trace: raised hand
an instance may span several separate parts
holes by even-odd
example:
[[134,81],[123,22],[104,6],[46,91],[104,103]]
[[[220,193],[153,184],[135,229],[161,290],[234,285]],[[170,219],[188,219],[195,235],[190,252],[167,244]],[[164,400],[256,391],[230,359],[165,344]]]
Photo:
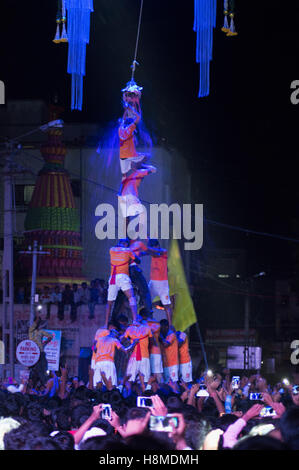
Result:
[[246,421],[250,421],[249,420],[254,418],[258,416],[260,416],[259,415],[261,411],[264,406],[265,405],[258,404],[254,404],[243,416],[242,418]]
[[98,404],[93,407],[93,411],[91,416],[96,420],[100,418],[103,407],[103,404]]
[[168,412],[168,410],[164,403],[158,395],[153,395],[151,397],[153,405],[154,406],[150,407],[151,413],[155,416],[166,416]]
[[143,375],[140,371],[138,375],[139,376],[141,388],[144,393],[145,388],[144,377],[144,373]]

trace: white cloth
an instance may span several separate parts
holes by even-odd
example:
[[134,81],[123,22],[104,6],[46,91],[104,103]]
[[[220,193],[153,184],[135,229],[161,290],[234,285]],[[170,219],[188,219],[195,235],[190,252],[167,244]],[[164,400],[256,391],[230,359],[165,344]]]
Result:
[[150,280],[148,285],[151,296],[152,300],[153,299],[157,296],[159,297],[163,305],[167,305],[171,304],[170,298],[169,295],[169,285],[168,280]]
[[127,274],[116,274],[115,279],[115,284],[110,284],[110,281],[111,277],[109,278],[108,297],[107,296],[108,301],[114,301],[116,298],[119,290],[126,291],[130,289],[132,289],[132,284],[130,278]]
[[102,429],[98,427],[93,427],[86,431],[83,437],[81,442],[83,442],[92,437],[100,436],[104,436],[108,434]]
[[20,384],[18,387],[14,385],[11,385],[7,386],[7,390],[11,393],[15,393],[22,392],[22,391],[24,388],[24,384]]
[[151,372],[154,374],[163,374],[163,367],[162,358],[161,354],[150,354],[150,360]]
[[124,174],[125,174],[130,171],[132,167],[132,163],[137,163],[142,161],[146,156],[147,155],[142,154],[138,154],[138,156],[134,157],[127,158],[123,159],[120,159],[120,163],[121,173]]
[[178,365],[173,365],[175,366],[164,367],[164,378],[165,382],[167,382],[171,379],[173,382],[177,382],[178,380],[178,375],[179,369]]
[[95,363],[94,371],[93,382],[94,387],[96,387],[97,383],[104,383],[100,372],[104,372],[106,376],[107,380],[111,377],[113,387],[117,385],[117,375],[115,366],[114,362],[110,361],[99,361]]
[[118,200],[119,206],[121,213],[124,218],[131,216],[135,216],[139,214],[141,214],[145,212],[145,208],[144,207],[141,203],[138,197],[132,194],[126,194],[128,195],[118,196]]
[[130,380],[131,381],[135,381],[136,377],[139,372],[143,374],[144,376],[144,382],[147,383],[150,377],[150,362],[149,358],[142,358],[141,361],[137,361],[135,357],[131,357],[128,362],[126,374],[131,375]]
[[182,364],[179,365],[179,375],[185,383],[192,382],[192,363],[190,360],[190,362]]

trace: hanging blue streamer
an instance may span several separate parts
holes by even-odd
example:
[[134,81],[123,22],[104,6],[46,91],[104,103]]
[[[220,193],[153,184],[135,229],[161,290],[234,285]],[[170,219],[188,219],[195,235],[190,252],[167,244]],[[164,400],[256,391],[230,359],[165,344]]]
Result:
[[85,75],[86,53],[86,46],[89,42],[90,28],[90,13],[93,12],[93,0],[66,0],[66,9],[68,14],[67,18],[68,24],[68,63],[67,72],[72,75],[71,109],[82,110],[83,94],[83,78]]
[[213,30],[216,25],[216,18],[217,0],[194,0],[194,30],[197,36],[196,51],[196,62],[200,64],[200,79],[199,92],[198,96],[201,97],[208,96],[210,89],[210,61],[212,60],[213,44]]

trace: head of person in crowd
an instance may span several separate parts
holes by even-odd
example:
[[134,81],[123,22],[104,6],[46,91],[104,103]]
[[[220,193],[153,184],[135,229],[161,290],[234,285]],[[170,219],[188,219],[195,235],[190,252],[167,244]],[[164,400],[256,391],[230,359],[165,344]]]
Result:
[[118,333],[117,327],[114,322],[111,321],[109,322],[108,323],[109,336],[111,336],[115,338],[117,338],[119,335],[119,331]]
[[283,441],[287,444],[290,449],[295,450],[299,450],[299,406],[292,406],[287,409],[281,417],[279,422],[279,426],[281,433]]
[[63,450],[74,450],[75,446],[74,438],[73,435],[66,431],[59,431],[52,436],[52,441],[56,443],[62,451]]
[[40,437],[30,437],[27,441],[23,448],[20,449],[22,450],[62,450],[58,443],[52,438],[50,437],[42,437],[38,436]]
[[110,437],[102,436],[97,436],[95,437],[90,437],[82,442],[80,445],[80,450],[89,451],[89,450],[108,451],[116,451],[120,452],[122,451],[126,452],[130,449],[128,445],[121,437],[117,436],[108,436]]
[[241,440],[234,446],[233,450],[241,451],[242,450],[248,451],[257,450],[267,451],[282,450],[289,450],[288,446],[283,442],[267,435],[263,436],[251,436]]
[[160,243],[158,239],[149,239],[147,243],[148,247],[151,248],[158,248],[159,250],[160,246]]
[[129,324],[129,321],[127,316],[123,314],[120,314],[117,318],[117,320],[118,326],[121,331],[125,331]]
[[166,337],[168,335],[169,329],[169,323],[167,319],[162,319],[160,322],[160,327],[161,325],[160,332],[163,337]]
[[119,239],[117,246],[125,248],[129,248],[130,244],[130,239],[128,238],[122,238],[124,239]]
[[141,308],[138,314],[137,319],[138,321],[138,317],[141,322],[146,322],[150,317],[150,315],[148,311],[144,306],[143,308]]
[[8,417],[2,418],[4,417],[0,418],[0,450],[4,450],[5,448],[5,442],[4,440],[6,435],[10,433],[13,430],[19,428],[20,424],[17,420],[10,417]]

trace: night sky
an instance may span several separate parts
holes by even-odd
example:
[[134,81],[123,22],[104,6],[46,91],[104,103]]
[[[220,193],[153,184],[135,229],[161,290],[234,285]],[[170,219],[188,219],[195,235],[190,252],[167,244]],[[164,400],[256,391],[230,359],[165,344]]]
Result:
[[[144,0],[144,10],[138,57],[140,65],[134,78],[144,87],[142,103],[144,118],[148,128],[159,142],[162,138],[166,145],[177,148],[192,169],[194,202],[204,203],[206,217],[220,222],[299,239],[299,233],[292,227],[292,220],[298,218],[298,160],[297,143],[299,107],[290,103],[290,83],[299,78],[299,2],[260,1],[254,2],[236,0],[236,27],[239,33],[238,37],[228,38],[220,30],[223,23],[223,1],[218,1],[217,27],[214,36],[214,57],[211,67],[211,92],[209,98],[197,99],[199,69],[195,61],[196,38],[193,29],[193,0],[183,2],[178,0]],[[67,74],[67,45],[52,43],[55,32],[56,1],[6,0],[2,2],[0,79],[6,81],[6,99],[43,99],[47,101],[58,91],[60,101],[69,109],[70,91],[70,78]],[[84,85],[84,112],[65,112],[65,122],[77,121],[96,122],[103,126],[119,117],[121,110],[121,89],[130,78],[130,67],[134,52],[140,1],[136,0],[94,0],[95,10],[91,18],[92,24],[87,56],[87,74]],[[241,246],[249,249],[254,262],[250,269],[268,269],[277,277],[289,269],[289,255],[293,244],[264,237],[248,236],[244,233],[223,229],[210,229],[208,235],[208,243],[226,246]]]

